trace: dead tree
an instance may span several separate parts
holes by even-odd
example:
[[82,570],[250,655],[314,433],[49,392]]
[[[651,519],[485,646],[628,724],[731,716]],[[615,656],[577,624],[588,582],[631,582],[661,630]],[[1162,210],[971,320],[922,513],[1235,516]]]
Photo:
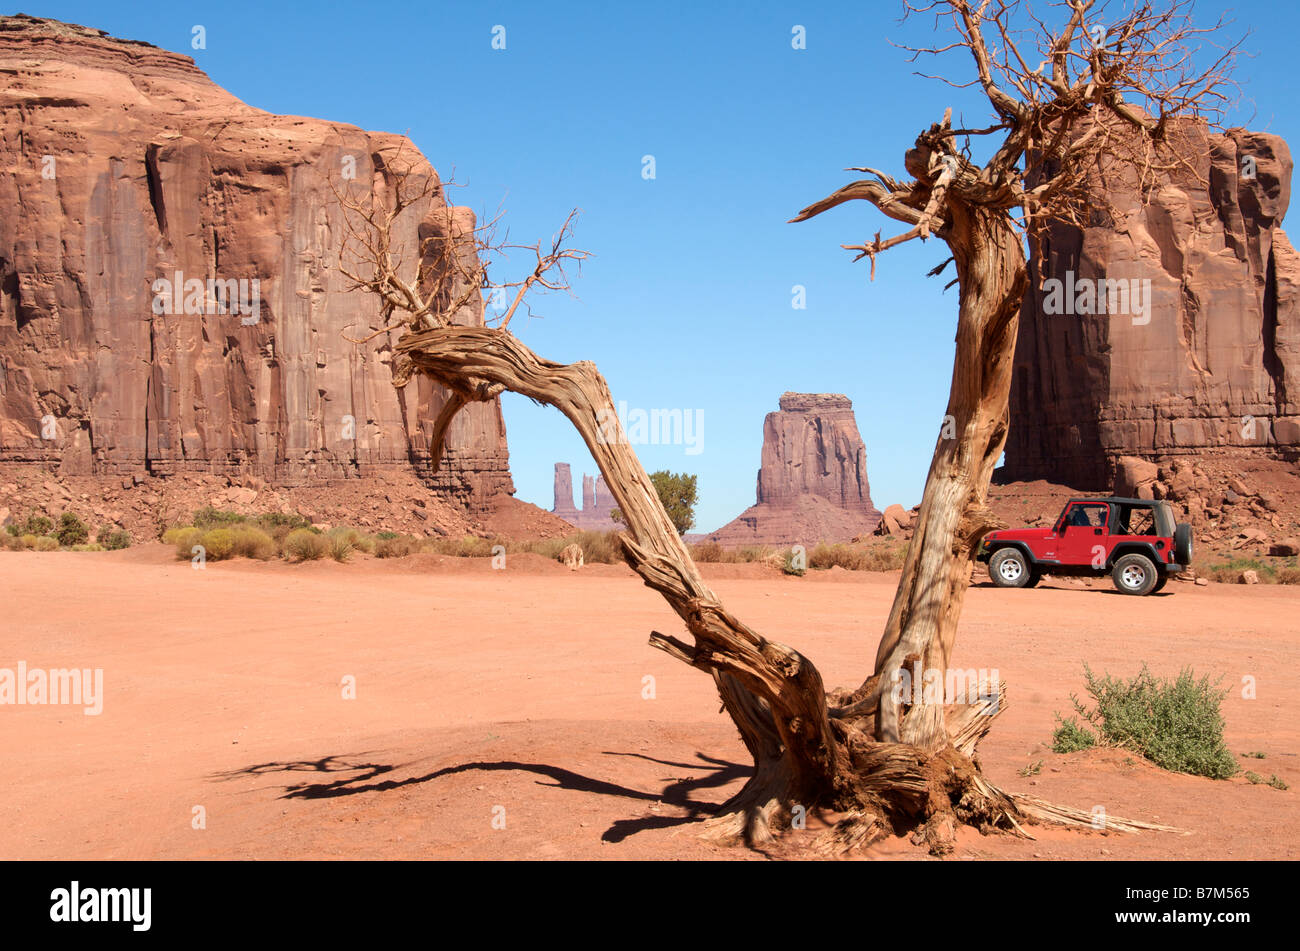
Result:
[[[1011,372],[1021,303],[1028,284],[1024,241],[1037,242],[1053,220],[1079,224],[1119,216],[1096,185],[1108,175],[1134,178],[1143,193],[1175,165],[1195,169],[1195,158],[1179,148],[1181,121],[1218,121],[1227,105],[1237,44],[1217,46],[1224,23],[1198,28],[1190,18],[1192,0],[1136,3],[1126,12],[1092,0],[1064,0],[1049,7],[1057,16],[1053,25],[1016,0],[940,0],[924,5],[904,4],[908,15],[932,14],[937,30],[952,42],[911,50],[913,58],[951,54],[969,58],[975,77],[955,87],[978,89],[991,108],[993,124],[981,129],[953,128],[951,110],[918,137],[903,161],[912,180],[904,182],[863,166],[874,178],[852,183],[798,213],[801,222],[850,200],[864,200],[909,228],[893,237],[843,247],[870,259],[873,278],[877,254],[910,240],[938,237],[952,254],[932,275],[954,262],[959,293],[955,357],[945,428],[936,444],[914,533],[872,675],[848,700],[876,713],[874,737],[934,749],[948,741],[942,707],[928,703],[903,705],[889,688],[902,668],[946,671],[975,554],[984,535],[997,525],[985,502],[991,475],[1006,439]],[[970,160],[972,139],[992,137],[991,156],[982,166]]]
[[[993,107],[996,123],[982,131],[953,128],[950,113],[920,136],[904,162],[914,180],[905,183],[868,168],[874,179],[849,185],[799,214],[800,221],[852,199],[866,199],[910,230],[853,248],[870,258],[908,239],[937,237],[950,247],[960,288],[956,356],[949,410],[958,438],[938,442],[913,540],[873,673],[858,690],[828,692],[816,667],[800,653],[761,635],[728,611],[706,585],[627,440],[605,381],[592,363],[556,364],[534,354],[506,326],[460,326],[448,308],[493,285],[472,258],[496,251],[485,231],[462,223],[405,256],[394,247],[391,228],[401,213],[420,215],[443,197],[424,172],[383,163],[381,185],[361,195],[339,194],[352,220],[353,284],[379,295],[387,318],[398,314],[395,383],[422,372],[453,393],[435,426],[434,459],[454,413],[471,401],[487,401],[508,390],[556,408],[576,426],[626,521],[620,544],[627,562],[679,615],[691,639],[652,631],[650,644],[710,674],[755,763],[754,775],[705,827],[714,838],[765,844],[787,824],[795,807],[822,811],[831,824],[815,847],[836,852],[907,830],[938,855],[951,849],[958,823],[1028,835],[1024,826],[1041,820],[1089,826],[1092,814],[999,790],[982,777],[975,748],[1007,703],[1002,684],[967,703],[947,704],[895,693],[893,673],[905,666],[946,671],[974,548],[994,521],[985,504],[987,486],[1006,433],[1008,388],[1018,309],[1027,284],[1023,238],[1039,218],[1075,213],[1090,162],[1122,160],[1148,172],[1157,167],[1170,117],[1210,106],[1220,97],[1226,58],[1195,74],[1181,57],[1199,34],[1175,2],[1160,13],[1143,6],[1108,25],[1098,41],[1092,0],[1073,0],[1056,8],[1065,23],[1052,28],[1023,11],[1033,33],[1028,41],[1012,28],[1021,12],[1015,2],[943,0],[928,7],[956,32],[952,44],[928,51],[965,50],[974,60],[977,84]],[[585,254],[563,247],[572,215],[552,244],[530,246],[537,266],[514,283],[516,307],[530,289],[565,287],[561,266]],[[973,135],[1000,135],[1002,142],[988,163],[978,167],[956,143]],[[1105,827],[1122,831],[1167,827],[1109,817]],[[1043,64],[1032,70],[1020,53],[1036,42]]]

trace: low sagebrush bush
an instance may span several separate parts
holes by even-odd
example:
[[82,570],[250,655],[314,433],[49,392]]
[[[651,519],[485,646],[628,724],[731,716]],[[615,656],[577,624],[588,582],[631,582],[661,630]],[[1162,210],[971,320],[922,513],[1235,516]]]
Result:
[[176,555],[178,559],[187,560],[193,556],[193,546],[200,544],[204,533],[201,529],[193,526],[180,526],[167,530],[163,536],[164,543],[171,544],[176,547]]
[[823,543],[818,543],[807,555],[807,563],[810,568],[824,570],[833,567],[838,567],[848,570],[855,570],[858,562],[858,554],[851,546],[841,543],[830,545]]
[[706,540],[690,547],[691,556],[696,563],[718,563],[723,562],[725,555],[725,550],[719,542]]
[[[421,550],[423,543],[422,539],[407,535],[396,535],[392,533],[381,533],[374,544],[374,555],[379,558],[395,558],[408,556]],[[383,534],[390,534],[394,537],[385,538]]]
[[[331,541],[331,555],[338,560],[344,560],[353,551],[361,551],[369,554],[374,552],[375,543],[373,539],[354,528],[347,526],[337,526],[326,533]],[[341,558],[334,554],[335,549],[344,553]]]
[[1144,664],[1136,676],[1127,681],[1107,675],[1098,678],[1085,663],[1086,687],[1094,705],[1089,708],[1072,696],[1076,712],[1097,729],[1103,743],[1136,751],[1164,769],[1221,779],[1237,774],[1239,767],[1224,743],[1221,702],[1227,691],[1218,689],[1218,681],[1211,681],[1208,675],[1197,680],[1190,669],[1184,669],[1175,680],[1154,678]]
[[562,552],[570,542],[567,538],[550,538],[548,539],[535,539],[516,544],[511,544],[507,546],[509,552],[528,552],[537,554],[552,560],[559,560]]
[[343,527],[337,527],[326,533],[325,538],[329,554],[332,559],[339,562],[345,562],[356,549],[356,545],[359,535],[354,529]]
[[206,560],[219,561],[230,557],[234,554],[237,540],[235,530],[230,528],[216,528],[204,532],[198,544],[204,547]]
[[233,539],[232,556],[261,560],[269,560],[277,555],[278,550],[274,539],[264,531],[250,524],[237,524],[228,529],[217,530],[230,532]]
[[[58,540],[51,536],[33,536],[29,535],[24,537],[24,542],[27,546],[36,551],[41,552],[57,551],[60,546]],[[26,539],[31,539],[29,545]]]
[[284,550],[286,557],[293,561],[317,560],[323,557],[329,549],[329,543],[324,535],[309,528],[298,528],[289,532],[284,541]]
[[595,563],[614,564],[623,563],[622,549],[618,539],[619,531],[584,531],[577,536],[565,539],[566,543],[578,544],[583,550],[585,564]]
[[271,512],[257,516],[254,521],[258,528],[270,535],[278,546],[282,546],[284,540],[290,532],[299,529],[310,529],[311,525],[310,519],[296,513]]

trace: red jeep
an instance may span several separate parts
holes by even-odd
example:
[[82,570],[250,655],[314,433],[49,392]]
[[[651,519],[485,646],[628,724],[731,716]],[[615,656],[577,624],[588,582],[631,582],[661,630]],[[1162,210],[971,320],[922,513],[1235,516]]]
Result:
[[1162,590],[1171,574],[1182,570],[1191,564],[1193,543],[1190,523],[1176,523],[1169,502],[1114,497],[1070,499],[1056,522],[1049,527],[994,531],[986,535],[977,558],[988,561],[989,575],[995,585],[1003,587],[1032,587],[1045,575],[1099,576],[1109,572],[1117,589],[1123,594],[1146,595]]

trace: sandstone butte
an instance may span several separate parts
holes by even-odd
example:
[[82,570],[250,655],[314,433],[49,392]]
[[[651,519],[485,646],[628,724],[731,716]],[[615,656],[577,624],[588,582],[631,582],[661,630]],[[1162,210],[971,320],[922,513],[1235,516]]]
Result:
[[[17,16],[0,18],[0,146],[6,171],[0,181],[0,463],[42,464],[65,475],[226,474],[291,485],[414,468],[438,494],[474,509],[513,491],[504,426],[498,402],[470,404],[454,420],[442,471],[429,477],[429,432],[447,393],[421,377],[396,390],[390,372],[391,338],[385,334],[361,346],[348,342],[381,326],[374,297],[348,288],[338,266],[344,228],[332,186],[383,184],[380,151],[397,147],[431,176],[436,174],[409,140],[312,118],[273,115],[246,105],[212,82],[189,57],[56,21]],[[241,314],[154,313],[156,279],[172,281],[178,272],[186,279],[247,281]],[[408,249],[423,235],[446,232],[449,214],[440,187],[433,200],[398,219],[397,238]],[[480,299],[455,316],[463,324],[483,323]],[[451,207],[452,228],[473,227],[469,209]]]
[[842,542],[872,531],[882,517],[870,499],[865,447],[856,424],[851,401],[841,394],[803,394],[787,392],[780,397],[779,410],[766,415],[756,504],[706,538],[728,546],[755,544],[815,546],[819,541]]
[[574,502],[571,468],[568,463],[556,463],[554,475],[554,501],[552,513],[577,528],[584,530],[609,531],[618,529],[620,525],[612,520],[611,515],[616,506],[613,497],[605,483],[603,476],[583,475],[582,493],[583,497],[581,509],[575,507]]
[[[1293,461],[1300,456],[1300,260],[1280,225],[1288,208],[1293,161],[1285,141],[1274,135],[1235,129],[1217,135],[1191,120],[1180,123],[1178,150],[1192,165],[1162,173],[1145,204],[1133,175],[1111,174],[1094,186],[1121,215],[1113,224],[1099,217],[1086,229],[1058,223],[1031,265],[1031,287],[1022,308],[1011,398],[1011,420],[1000,481],[1041,479],[1087,488],[1110,487],[1120,456],[1152,460],[1182,456],[1266,456]],[[1146,314],[1061,314],[1043,280],[1122,280],[1150,293]]]

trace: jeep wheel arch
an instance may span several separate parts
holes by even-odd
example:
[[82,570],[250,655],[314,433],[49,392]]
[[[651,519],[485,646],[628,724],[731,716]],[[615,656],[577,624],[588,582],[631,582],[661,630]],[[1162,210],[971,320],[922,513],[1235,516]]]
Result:
[[1154,564],[1158,570],[1166,563],[1167,555],[1157,549],[1154,544],[1147,542],[1127,542],[1115,546],[1110,555],[1107,566],[1112,569],[1125,555],[1136,554],[1142,555]]

